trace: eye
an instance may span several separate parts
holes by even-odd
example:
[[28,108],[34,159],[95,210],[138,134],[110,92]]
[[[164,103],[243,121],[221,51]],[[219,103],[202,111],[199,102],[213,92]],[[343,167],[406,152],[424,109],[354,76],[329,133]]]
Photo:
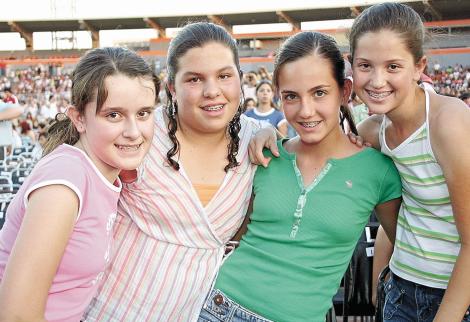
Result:
[[121,117],[120,113],[116,112],[111,112],[106,115],[107,120],[108,119],[114,121],[119,120]]
[[282,100],[287,101],[291,101],[297,98],[298,97],[294,94],[290,93],[288,94],[286,94],[282,96]]
[[320,97],[318,98],[325,96],[327,94],[326,91],[322,90],[318,90],[314,92],[314,96],[316,97]]
[[389,67],[390,70],[394,71],[398,70],[400,66],[396,64],[390,64]]
[[191,77],[189,80],[188,78],[188,82],[192,83],[196,83],[201,81],[201,78],[199,77]]
[[139,111],[137,115],[138,117],[138,118],[142,119],[146,119],[152,114],[153,110],[141,110],[143,111]]
[[370,64],[362,62],[363,63],[359,63],[357,66],[358,68],[362,70],[366,70],[370,68]]
[[218,77],[223,80],[228,79],[232,76],[229,74],[223,74]]

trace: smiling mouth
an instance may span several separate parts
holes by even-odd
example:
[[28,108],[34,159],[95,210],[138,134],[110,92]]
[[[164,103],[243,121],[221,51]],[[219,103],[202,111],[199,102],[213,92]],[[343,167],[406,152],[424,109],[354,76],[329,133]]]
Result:
[[300,125],[306,128],[313,128],[320,124],[323,121],[314,121],[312,122],[299,122]]
[[203,110],[208,111],[217,111],[222,109],[225,105],[223,104],[219,105],[211,106],[202,107]]
[[382,99],[387,97],[392,94],[392,91],[380,92],[375,92],[368,90],[366,90],[367,94],[374,99]]
[[143,143],[136,145],[121,145],[115,144],[115,145],[119,150],[126,151],[136,151],[140,148]]

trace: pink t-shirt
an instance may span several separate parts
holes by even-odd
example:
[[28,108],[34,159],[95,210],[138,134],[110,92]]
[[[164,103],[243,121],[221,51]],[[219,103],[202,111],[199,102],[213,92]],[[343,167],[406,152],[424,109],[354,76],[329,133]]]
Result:
[[25,181],[8,208],[5,225],[0,232],[0,280],[3,275],[8,259],[24,216],[29,194],[36,189],[49,185],[56,184],[65,185],[74,191],[79,199],[79,213],[72,233],[49,291],[45,314],[45,318],[49,321],[75,322],[79,321],[85,309],[95,295],[104,270],[110,259],[110,250],[112,238],[112,228],[116,217],[118,200],[122,185],[119,179],[113,184],[109,183],[83,151],[66,144],[60,146],[39,162]]

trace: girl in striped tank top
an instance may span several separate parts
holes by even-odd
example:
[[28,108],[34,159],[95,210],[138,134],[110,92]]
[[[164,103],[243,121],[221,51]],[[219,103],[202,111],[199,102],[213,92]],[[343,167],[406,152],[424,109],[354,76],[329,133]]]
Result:
[[363,122],[358,129],[361,136],[375,147],[393,159],[402,179],[403,200],[399,215],[395,243],[390,265],[392,276],[386,287],[386,302],[383,315],[386,321],[470,321],[469,307],[470,303],[470,202],[470,173],[467,168],[470,163],[470,146],[467,141],[470,127],[470,111],[457,99],[442,96],[422,89],[417,83],[428,61],[423,53],[424,27],[419,15],[406,5],[395,3],[383,3],[371,7],[356,18],[350,33],[350,41],[355,92],[364,102],[372,113],[385,115],[371,117]]

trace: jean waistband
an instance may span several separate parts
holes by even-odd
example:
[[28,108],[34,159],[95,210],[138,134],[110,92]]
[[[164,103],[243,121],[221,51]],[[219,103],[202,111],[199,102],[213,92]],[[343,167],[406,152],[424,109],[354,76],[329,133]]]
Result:
[[424,285],[417,283],[404,279],[397,275],[392,272],[391,271],[391,276],[392,276],[394,280],[401,284],[404,284],[405,286],[414,287],[418,287],[429,292],[438,293],[444,293],[446,289],[436,288]]

